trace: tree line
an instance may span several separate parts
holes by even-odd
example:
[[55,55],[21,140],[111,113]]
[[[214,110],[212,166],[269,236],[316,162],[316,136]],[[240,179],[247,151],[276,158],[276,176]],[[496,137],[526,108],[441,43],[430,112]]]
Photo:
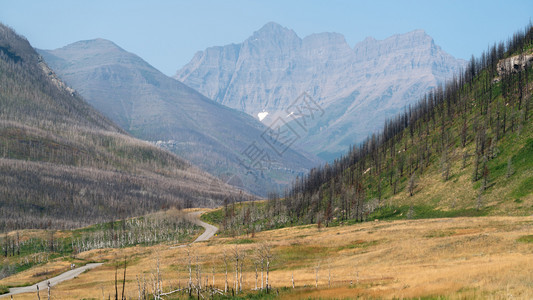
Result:
[[[443,181],[448,181],[451,176],[451,167],[457,159],[457,153],[461,153],[462,168],[472,167],[472,181],[480,186],[474,207],[479,210],[483,208],[483,197],[491,185],[490,163],[499,153],[500,140],[511,134],[520,133],[531,117],[531,101],[533,28],[530,23],[525,29],[516,33],[506,42],[497,43],[490,47],[478,59],[473,56],[465,69],[443,84],[436,87],[421,98],[416,105],[409,105],[403,112],[386,121],[381,131],[370,136],[360,144],[352,146],[347,153],[334,161],[313,169],[306,175],[296,179],[290,188],[281,195],[274,193],[270,195],[266,204],[261,204],[224,208],[222,222],[242,233],[290,225],[316,223],[325,226],[334,221],[364,221],[377,209],[382,209],[385,200],[403,191],[410,197],[417,193],[419,177],[431,167],[437,165]],[[508,175],[513,169],[511,158],[508,160]]]
[[3,256],[3,262],[0,268],[0,279],[8,276],[35,265],[48,262],[50,258],[61,256],[75,257],[79,253],[95,249],[114,248],[121,248],[139,245],[152,245],[164,243],[168,245],[189,242],[203,229],[191,222],[185,212],[170,210],[141,217],[111,221],[73,230],[65,231],[48,230],[40,233],[20,231],[0,235],[0,257]]

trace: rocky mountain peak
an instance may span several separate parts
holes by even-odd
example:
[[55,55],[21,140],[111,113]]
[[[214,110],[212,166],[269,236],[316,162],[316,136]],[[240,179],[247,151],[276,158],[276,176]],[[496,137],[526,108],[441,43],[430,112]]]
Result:
[[85,40],[72,43],[63,47],[53,50],[41,51],[41,53],[47,61],[56,60],[55,64],[60,64],[61,61],[66,62],[70,64],[83,65],[90,59],[93,66],[124,65],[138,65],[148,69],[151,67],[146,62],[136,55],[128,52],[113,42],[102,38],[97,38],[95,39]]
[[222,104],[248,113],[268,125],[279,117],[287,116],[286,108],[305,91],[311,96],[330,114],[324,124],[318,124],[314,136],[318,136],[316,145],[306,144],[306,149],[316,149],[315,154],[319,154],[323,147],[335,147],[337,151],[361,140],[368,134],[380,127],[384,118],[392,116],[410,103],[416,102],[420,96],[459,70],[465,62],[454,58],[441,49],[425,31],[418,30],[396,35],[380,40],[370,37],[350,48],[342,34],[329,32],[313,34],[301,39],[293,31],[275,23],[268,23],[241,44],[209,48],[194,57],[191,62],[177,72],[175,78]]
[[97,39],[85,40],[76,42],[55,50],[58,51],[73,52],[80,53],[80,51],[105,52],[108,51],[125,51],[117,45],[111,41],[105,39],[99,38],[95,38]]
[[250,38],[250,39],[259,38],[278,38],[284,36],[297,36],[295,32],[294,31],[274,22],[269,22],[262,27],[258,30],[254,32]]
[[421,29],[416,29],[409,32],[402,34],[398,34],[395,36],[406,37],[413,37],[420,38],[431,39],[432,41],[432,37],[425,32],[425,30]]
[[252,34],[243,44],[245,48],[250,48],[250,51],[254,52],[258,51],[260,52],[264,50],[268,51],[272,49],[276,49],[282,51],[288,48],[300,46],[301,40],[294,31],[273,22],[269,22],[260,29]]

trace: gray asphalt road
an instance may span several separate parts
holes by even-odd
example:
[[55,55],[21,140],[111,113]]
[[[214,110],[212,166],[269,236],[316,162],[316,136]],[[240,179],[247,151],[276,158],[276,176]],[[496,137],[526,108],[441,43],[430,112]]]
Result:
[[31,286],[12,288],[9,289],[9,293],[1,295],[0,294],[0,298],[23,293],[37,292],[37,285],[39,286],[39,290],[43,293],[43,298],[46,294],[47,286],[47,282],[50,282],[50,286],[53,286],[66,280],[72,279],[76,277],[85,271],[95,268],[102,265],[102,263],[91,263],[84,266],[68,271],[57,276],[41,282],[37,284]]
[[[57,276],[30,286],[27,286],[15,288],[10,288],[7,294],[0,295],[0,298],[24,293],[33,293],[37,292],[37,285],[39,285],[39,291],[46,293],[47,286],[47,282],[50,281],[50,286],[53,286],[66,280],[69,280],[75,278],[82,273],[88,270],[98,267],[102,265],[102,263],[92,263],[66,272]],[[206,241],[213,237],[218,230],[218,227],[214,226],[203,221],[199,218],[203,211],[197,211],[195,212],[189,213],[190,221],[199,226],[201,226],[206,229],[200,236],[196,238],[193,243]],[[184,247],[187,245],[181,245],[173,248],[177,248]]]
[[[64,281],[72,279],[76,277],[85,271],[89,270],[102,265],[104,263],[91,263],[84,266],[68,271],[50,279],[41,282],[35,285],[23,287],[11,288],[9,289],[9,293],[1,295],[0,294],[0,298],[18,294],[25,293],[36,292],[37,290],[36,286],[39,285],[39,290],[46,292],[47,286],[47,282],[50,282],[50,286],[53,286]],[[216,226],[211,225],[200,220],[199,216],[204,212],[202,211],[195,212],[189,213],[190,221],[197,225],[205,228],[205,232],[192,242],[197,242],[206,241],[213,237],[218,230]],[[185,247],[187,245],[181,245],[173,248]]]
[[[204,212],[202,211],[196,211],[198,212],[193,212],[188,214],[191,222],[199,226],[204,227],[205,231],[199,237],[195,239],[192,243],[204,241],[206,241],[213,237],[216,233],[218,231],[218,227],[212,225],[204,222],[200,220],[199,216]],[[187,246],[185,245],[179,245],[181,246],[170,247],[173,248],[179,248]]]
[[190,217],[191,215],[191,222],[195,223],[195,224],[205,228],[205,229],[204,233],[197,238],[193,243],[195,242],[206,241],[213,237],[219,229],[217,227],[210,224],[204,222],[200,220],[199,216],[204,212],[202,211],[197,211],[199,212],[194,212],[189,214]]

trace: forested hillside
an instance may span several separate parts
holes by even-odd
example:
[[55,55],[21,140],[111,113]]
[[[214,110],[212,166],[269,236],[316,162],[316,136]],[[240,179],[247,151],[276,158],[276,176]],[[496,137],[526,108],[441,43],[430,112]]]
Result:
[[517,33],[507,41],[492,46],[478,58],[472,58],[467,68],[444,85],[428,93],[414,106],[410,106],[401,114],[385,123],[382,131],[373,135],[360,144],[351,148],[348,154],[336,160],[333,164],[314,169],[306,176],[297,180],[281,200],[274,194],[267,203],[233,207],[229,206],[207,217],[223,223],[228,227],[254,231],[294,224],[317,223],[321,225],[379,219],[498,215],[530,215],[533,210],[533,144],[532,99],[533,29],[531,23],[525,30]]
[[223,199],[242,199],[243,194],[193,167],[181,158],[125,134],[122,130],[91,107],[76,93],[59,80],[26,40],[7,27],[0,25],[0,231],[22,228],[62,228],[83,225],[136,215],[167,207],[213,206],[222,203]]

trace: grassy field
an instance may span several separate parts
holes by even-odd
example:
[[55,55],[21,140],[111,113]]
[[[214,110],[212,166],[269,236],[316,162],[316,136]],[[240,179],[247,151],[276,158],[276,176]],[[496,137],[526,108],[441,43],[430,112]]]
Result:
[[[358,297],[367,298],[422,298],[437,299],[441,297],[453,299],[478,298],[506,299],[511,298],[530,299],[533,295],[533,217],[488,217],[460,218],[381,221],[319,229],[312,225],[280,229],[256,233],[255,237],[243,236],[232,238],[220,237],[190,246],[194,282],[196,282],[196,260],[200,268],[202,282],[207,277],[211,285],[214,270],[215,286],[224,288],[224,252],[228,258],[229,287],[233,286],[235,273],[233,256],[236,249],[244,255],[243,278],[244,292],[239,296],[259,298],[266,295],[249,291],[255,287],[255,270],[254,263],[258,262],[257,249],[266,243],[272,246],[272,262],[270,268],[270,282],[274,289],[272,296],[290,299],[341,299]],[[57,299],[100,299],[114,296],[115,265],[127,257],[126,294],[129,298],[138,298],[138,278],[145,281],[148,291],[152,290],[158,262],[165,292],[188,282],[187,248],[171,249],[167,244],[158,246],[92,250],[78,254],[75,259],[86,261],[105,261],[106,265],[85,273],[74,279],[60,284],[52,289],[52,295]],[[64,267],[56,261],[30,269],[0,281],[0,286],[11,286],[33,281],[36,274]],[[18,295],[15,299],[35,299],[35,294]],[[123,272],[119,267],[119,282]],[[294,276],[295,290],[290,278]],[[315,288],[318,270],[318,288]]]
[[[187,221],[186,212],[170,209],[169,210],[146,215],[141,217],[98,224],[73,230],[60,230],[56,231],[38,230],[23,230],[0,236],[0,243],[4,248],[5,238],[15,239],[17,233],[19,235],[20,243],[20,251],[16,255],[12,255],[10,250],[7,258],[2,251],[0,258],[0,278],[13,274],[9,286],[23,286],[33,284],[64,272],[70,269],[70,264],[83,265],[94,261],[76,256],[77,253],[95,249],[122,248],[135,246],[166,245],[174,245],[180,243],[187,243],[191,241],[202,232],[202,228]],[[31,268],[34,272],[31,277],[18,274]],[[50,250],[51,237],[53,237],[53,250]],[[0,294],[2,294],[2,284],[0,284]]]

